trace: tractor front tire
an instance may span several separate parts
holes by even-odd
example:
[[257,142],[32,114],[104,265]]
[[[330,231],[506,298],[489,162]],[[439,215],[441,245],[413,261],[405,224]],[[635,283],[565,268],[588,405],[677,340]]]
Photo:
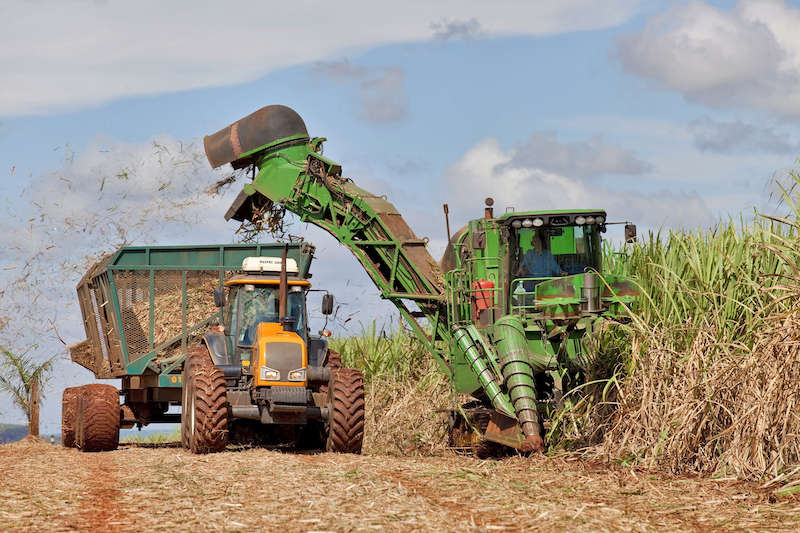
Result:
[[327,406],[329,415],[326,451],[340,453],[361,453],[364,434],[365,412],[364,381],[361,371],[347,368],[332,369],[329,385]]
[[226,381],[222,370],[210,365],[192,364],[189,371],[188,392],[189,410],[182,418],[188,418],[189,425],[187,429],[188,437],[188,446],[191,452],[197,454],[206,454],[224,451],[228,442],[228,425],[229,409],[227,400]]
[[101,384],[91,384],[79,388],[76,412],[76,446],[85,452],[106,451],[117,449],[119,442],[121,409],[118,390],[113,386]]
[[67,448],[76,448],[76,443],[75,435],[76,429],[76,412],[80,387],[71,387],[64,390],[62,398],[62,445]]

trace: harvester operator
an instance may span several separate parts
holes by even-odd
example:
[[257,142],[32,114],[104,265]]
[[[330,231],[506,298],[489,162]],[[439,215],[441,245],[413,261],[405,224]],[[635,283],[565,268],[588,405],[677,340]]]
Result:
[[[518,275],[529,278],[537,278],[554,277],[566,275],[545,243],[549,239],[543,239],[536,230],[531,239],[532,248],[526,252],[519,268]],[[532,291],[538,281],[524,282],[526,291]]]

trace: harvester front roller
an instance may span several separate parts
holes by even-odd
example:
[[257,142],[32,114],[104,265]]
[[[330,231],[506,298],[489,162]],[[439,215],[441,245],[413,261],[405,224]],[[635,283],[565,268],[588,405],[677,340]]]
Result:
[[187,419],[188,423],[186,430],[188,447],[192,453],[199,454],[213,453],[222,451],[226,448],[228,441],[228,414],[227,387],[223,371],[219,368],[193,361],[189,369],[188,381],[185,385],[189,405],[181,420]]
[[75,415],[75,443],[83,452],[106,451],[117,449],[119,443],[120,423],[120,411],[119,392],[115,387],[103,384],[90,384],[79,388],[77,396],[77,403]]
[[329,385],[327,406],[329,414],[326,450],[330,452],[343,453],[361,453],[363,443],[365,414],[364,382],[362,373],[357,370],[346,368],[332,370]]
[[78,394],[80,394],[80,387],[71,387],[64,390],[62,397],[62,446],[69,448],[76,448],[75,432],[76,428],[76,414],[78,399]]

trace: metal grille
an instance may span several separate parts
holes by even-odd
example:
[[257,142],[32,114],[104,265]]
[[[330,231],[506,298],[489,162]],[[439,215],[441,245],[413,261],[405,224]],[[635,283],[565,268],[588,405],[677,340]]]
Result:
[[128,357],[132,362],[149,352],[149,302],[150,298],[149,283],[149,271],[122,271],[114,273],[114,277],[125,342],[128,348]]
[[[197,324],[217,313],[218,309],[214,306],[212,289],[219,285],[219,273],[215,271],[160,270],[153,273],[153,298],[151,311],[150,276],[149,271],[118,271],[114,274],[123,326],[124,336],[130,360],[134,361],[167,343],[157,354],[159,358],[168,357],[194,344],[193,339],[185,339],[186,343],[182,342],[181,336]],[[184,278],[186,290],[184,295]]]

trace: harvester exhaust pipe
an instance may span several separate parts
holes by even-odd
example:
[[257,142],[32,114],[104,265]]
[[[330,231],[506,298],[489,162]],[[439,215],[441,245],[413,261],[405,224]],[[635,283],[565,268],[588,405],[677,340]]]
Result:
[[295,318],[288,316],[287,307],[288,309],[288,284],[286,264],[287,260],[288,245],[285,245],[283,250],[281,264],[279,296],[279,320],[283,327],[283,331],[294,331]]
[[582,297],[586,300],[585,309],[586,312],[599,312],[603,310],[600,302],[599,277],[596,272],[585,272],[583,276]]
[[512,403],[517,415],[517,419],[525,437],[525,442],[522,449],[526,451],[542,452],[544,448],[538,414],[535,384],[533,375],[534,370],[531,364],[529,352],[523,326],[516,316],[508,315],[498,320],[494,326],[494,336],[502,374],[506,383]]

